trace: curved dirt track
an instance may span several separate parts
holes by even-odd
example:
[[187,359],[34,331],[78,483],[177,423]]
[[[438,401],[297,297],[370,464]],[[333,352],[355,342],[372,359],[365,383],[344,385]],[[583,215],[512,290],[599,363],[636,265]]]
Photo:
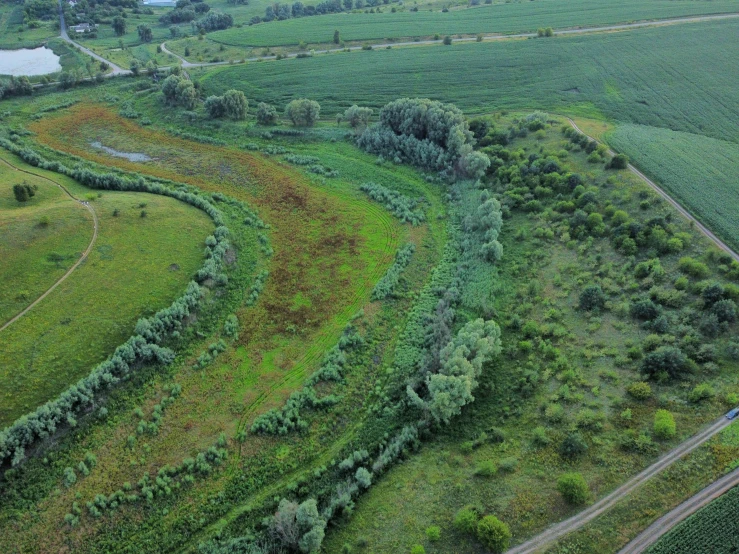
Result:
[[0,333],[26,314],[44,299],[57,287],[70,276],[73,271],[79,267],[92,251],[98,234],[99,223],[96,213],[90,204],[75,197],[63,186],[59,183],[41,175],[26,170],[20,169],[1,157],[1,161],[15,170],[47,181],[59,187],[72,199],[79,204],[87,209],[91,213],[93,220],[93,234],[90,242],[87,248],[73,266],[39,297],[22,311],[6,322],[0,328]]
[[[687,219],[693,223],[698,229],[702,233],[721,249],[728,253],[734,260],[739,261],[739,255],[735,252],[677,202],[653,181],[631,164],[628,164],[628,169],[639,177],[644,181],[664,199]],[[575,130],[598,142],[600,142],[583,132],[572,119],[568,118],[569,122]],[[609,148],[608,151],[611,156],[615,155],[615,152]]]
[[540,550],[569,533],[578,529],[599,516],[640,486],[646,481],[698,447],[732,423],[723,416],[710,425],[666,454],[656,462],[629,480],[604,498],[575,515],[549,528],[540,534],[522,544],[508,550],[506,554],[530,554]]
[[641,553],[678,524],[735,486],[739,485],[739,467],[733,471],[716,481],[657,520],[649,527],[620,550],[617,554],[636,554]]

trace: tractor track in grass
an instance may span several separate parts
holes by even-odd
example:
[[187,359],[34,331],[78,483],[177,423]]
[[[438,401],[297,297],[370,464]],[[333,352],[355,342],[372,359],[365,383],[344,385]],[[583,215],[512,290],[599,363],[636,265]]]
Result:
[[44,180],[57,186],[73,200],[78,204],[88,210],[92,216],[93,222],[93,234],[87,248],[71,268],[54,283],[40,296],[23,310],[6,322],[0,328],[0,333],[25,315],[43,300],[52,292],[78,268],[87,258],[92,251],[98,235],[99,223],[96,213],[89,202],[86,202],[75,197],[61,184],[49,178],[15,166],[15,165],[0,156],[0,161],[15,170],[35,177]]
[[[305,377],[305,370],[331,348],[333,340],[330,333],[323,332],[320,339],[300,358],[296,361],[291,370],[279,380],[260,393],[246,408],[240,419],[237,429],[241,431],[245,429],[249,419],[264,402],[277,390],[288,385],[293,385]],[[366,296],[367,289],[375,284],[387,269],[382,269],[387,261],[391,263],[395,253],[392,249],[396,234],[393,230],[391,217],[383,210],[372,202],[366,201],[369,207],[368,212],[381,222],[385,237],[385,255],[375,263],[369,275],[364,281],[363,285],[356,290],[348,305],[338,316],[344,327],[358,308],[357,305],[362,298]],[[241,456],[241,448],[239,448],[239,459]]]

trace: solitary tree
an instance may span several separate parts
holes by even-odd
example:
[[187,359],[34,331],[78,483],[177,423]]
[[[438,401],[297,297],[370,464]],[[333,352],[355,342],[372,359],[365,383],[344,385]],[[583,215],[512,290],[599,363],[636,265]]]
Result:
[[489,515],[482,518],[477,526],[477,536],[480,541],[486,547],[495,554],[499,554],[507,550],[512,536],[508,525],[504,523],[494,516]]
[[444,37],[443,42],[444,45],[450,45],[452,44],[452,40],[451,36],[448,36],[448,35]]
[[243,92],[232,89],[225,92],[223,99],[223,105],[226,118],[227,117],[234,120],[244,120],[246,117],[248,109],[248,101]]
[[257,111],[256,115],[257,123],[261,125],[273,125],[277,122],[278,116],[276,108],[272,105],[262,102],[257,105]]
[[340,34],[339,30],[335,30],[334,32],[333,39],[333,43],[335,44],[339,44],[340,42]]
[[35,195],[37,190],[37,186],[28,184],[24,182],[23,184],[15,184],[13,187],[13,191],[15,198],[18,202],[26,202]]
[[557,489],[568,503],[574,505],[579,505],[584,503],[588,500],[590,493],[587,483],[580,473],[566,473],[559,478],[557,484]]
[[151,42],[153,36],[151,28],[147,25],[138,25],[137,29],[139,37],[142,42]]
[[296,126],[312,126],[318,118],[320,111],[320,105],[315,101],[307,99],[297,99],[292,101],[286,106],[285,113],[286,117]]
[[114,18],[112,22],[112,26],[116,36],[123,36],[126,32],[126,20],[122,17],[119,16]]

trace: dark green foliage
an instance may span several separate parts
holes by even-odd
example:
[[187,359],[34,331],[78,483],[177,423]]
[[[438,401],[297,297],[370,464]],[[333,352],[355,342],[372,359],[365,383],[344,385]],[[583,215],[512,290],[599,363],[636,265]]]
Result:
[[207,32],[226,29],[233,25],[233,18],[231,14],[225,14],[211,11],[206,14],[206,16],[196,22],[195,25],[198,30]]
[[270,533],[281,545],[293,551],[309,554],[319,550],[325,534],[326,520],[319,515],[316,500],[309,499],[300,504],[282,498],[274,516],[267,521]]
[[209,96],[205,101],[204,106],[209,118],[214,119],[222,117],[226,117],[233,120],[245,120],[248,109],[248,101],[242,91],[232,89],[227,91],[223,96]]
[[263,125],[275,125],[278,119],[278,114],[276,108],[272,105],[260,102],[257,107],[256,118],[258,124]]
[[559,477],[557,484],[557,489],[568,503],[572,505],[580,505],[586,503],[590,496],[590,492],[587,483],[584,478],[580,473],[566,473]]
[[142,42],[151,42],[153,36],[152,31],[150,26],[146,25],[137,25],[137,30],[139,37]]
[[644,299],[632,303],[629,308],[631,316],[642,321],[650,321],[656,318],[659,314],[658,307],[650,300]]
[[581,293],[579,299],[579,305],[580,309],[588,311],[598,310],[604,307],[606,299],[605,295],[599,285],[592,285],[585,288]]
[[33,87],[28,77],[26,76],[17,77],[13,76],[8,80],[0,79],[0,100],[7,97],[16,96],[31,95],[33,91]]
[[22,203],[27,201],[34,197],[38,188],[36,185],[30,185],[24,182],[25,183],[13,185],[13,190],[14,196],[17,201]]
[[628,168],[629,159],[625,154],[616,154],[610,161],[605,168],[619,170]]
[[466,506],[458,511],[455,516],[454,522],[454,526],[458,531],[471,534],[476,532],[478,522],[481,515],[480,510],[474,506]]
[[198,94],[192,82],[187,77],[180,75],[170,75],[163,81],[161,89],[165,99],[168,104],[174,104],[179,105],[189,110],[194,109],[198,101]]
[[364,191],[373,199],[379,202],[401,221],[414,225],[418,225],[425,220],[425,215],[420,207],[418,201],[407,197],[398,192],[372,182],[361,184],[360,190]]
[[647,354],[644,358],[642,363],[641,370],[652,378],[668,378],[677,379],[685,376],[692,371],[693,367],[685,354],[679,348],[672,346],[661,346],[654,351]]
[[416,99],[404,98],[387,104],[380,112],[380,122],[368,128],[358,139],[358,145],[368,151],[392,160],[397,163],[406,162],[428,170],[438,171],[448,178],[460,173],[476,179],[484,174],[490,162],[486,155],[472,150],[473,136],[461,111],[453,105],[425,99]]
[[585,454],[588,449],[587,443],[579,432],[570,432],[565,438],[560,445],[559,452],[562,457],[569,460],[573,460]]
[[285,108],[285,116],[296,126],[313,126],[318,118],[320,113],[320,105],[315,101],[303,98],[291,101]]
[[382,278],[378,281],[373,290],[371,296],[371,300],[382,300],[394,294],[402,273],[411,261],[412,256],[415,251],[415,244],[409,243],[400,248],[396,254],[394,262],[390,267]]
[[712,306],[711,311],[717,318],[720,323],[732,323],[736,320],[737,312],[737,307],[735,301],[728,299],[718,301]]
[[477,525],[476,534],[481,543],[494,554],[501,554],[508,548],[512,534],[507,524],[504,523],[494,516],[489,515],[482,518]]

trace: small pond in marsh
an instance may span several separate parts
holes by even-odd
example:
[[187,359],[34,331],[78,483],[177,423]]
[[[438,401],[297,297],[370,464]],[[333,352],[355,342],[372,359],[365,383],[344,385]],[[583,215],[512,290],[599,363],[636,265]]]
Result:
[[105,146],[97,140],[89,143],[94,148],[99,149],[112,156],[126,159],[133,162],[143,162],[152,161],[151,157],[143,153],[136,153],[124,152]]
[[34,49],[0,50],[0,75],[25,76],[33,76],[44,75],[61,71],[60,57],[47,47],[43,46]]

